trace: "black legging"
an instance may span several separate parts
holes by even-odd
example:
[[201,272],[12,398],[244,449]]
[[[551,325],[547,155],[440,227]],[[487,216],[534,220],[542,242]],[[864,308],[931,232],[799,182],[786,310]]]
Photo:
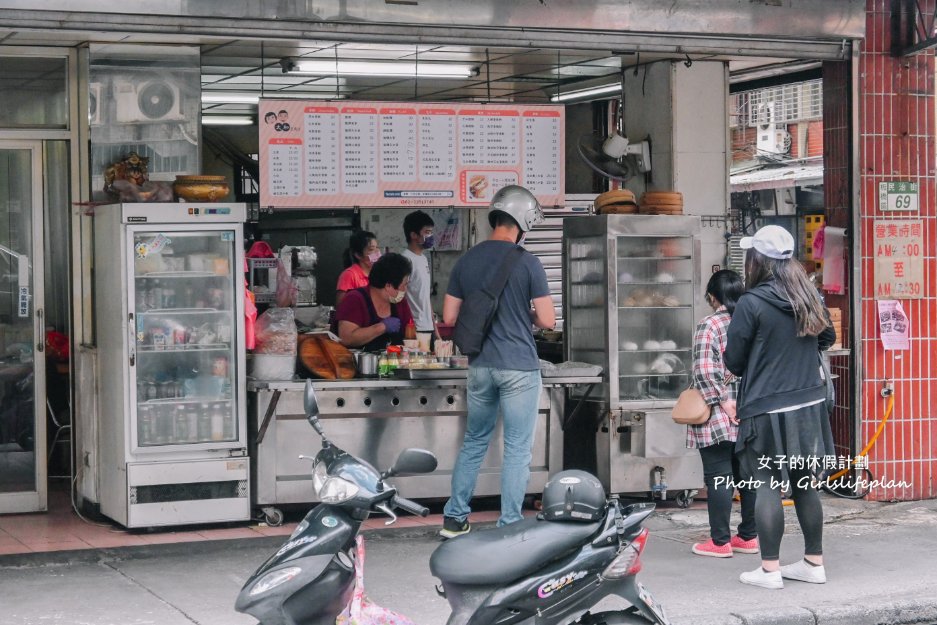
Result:
[[[708,490],[707,503],[711,538],[714,544],[721,546],[729,542],[731,538],[730,519],[735,483],[741,481],[738,457],[734,454],[735,442],[724,441],[711,446],[699,448],[703,466],[704,480]],[[755,490],[739,488],[742,520],[738,528],[739,537],[744,540],[749,540],[757,536],[757,528],[754,514],[756,495]],[[717,477],[722,479],[716,484]]]
[[[782,473],[772,457],[767,469],[759,466],[759,454],[747,447],[741,452],[748,455],[745,459],[749,466],[753,468],[753,479],[761,481],[756,492],[755,516],[758,530],[762,560],[778,560],[781,541],[784,531],[784,515],[781,490],[777,485],[782,479]],[[807,469],[796,469],[788,468],[791,492],[799,524],[804,536],[806,556],[822,556],[823,511],[818,491],[811,483],[811,471]]]

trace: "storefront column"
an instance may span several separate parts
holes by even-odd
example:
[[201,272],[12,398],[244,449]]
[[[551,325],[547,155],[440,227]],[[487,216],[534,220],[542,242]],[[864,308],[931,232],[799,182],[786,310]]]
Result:
[[[896,57],[891,53],[892,4],[886,0],[867,0],[867,34],[858,54],[859,88],[858,115],[859,231],[853,234],[861,269],[861,284],[853,285],[860,293],[850,299],[860,306],[862,325],[853,335],[853,344],[861,343],[859,366],[860,411],[851,417],[858,420],[859,450],[873,436],[888,403],[880,394],[884,380],[894,381],[895,411],[870,455],[870,469],[877,480],[894,481],[903,484],[873,488],[870,500],[907,500],[937,497],[937,461],[933,450],[937,449],[937,386],[933,380],[937,342],[937,264],[934,257],[937,246],[937,178],[935,174],[935,50],[927,50],[912,56]],[[912,219],[923,221],[925,267],[922,299],[901,300],[910,319],[911,349],[903,352],[884,351],[880,338],[875,287],[874,221],[882,219]],[[918,183],[920,212],[887,214],[879,211],[878,184],[887,181],[905,181]],[[934,0],[921,1],[921,10],[924,16],[934,15]],[[832,214],[836,217],[840,208],[833,204]]]

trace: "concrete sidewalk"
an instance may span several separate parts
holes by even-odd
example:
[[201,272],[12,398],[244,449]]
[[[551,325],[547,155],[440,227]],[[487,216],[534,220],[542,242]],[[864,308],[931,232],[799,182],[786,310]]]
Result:
[[[706,510],[663,509],[650,520],[651,537],[643,558],[644,568],[639,577],[667,611],[675,625],[851,625],[937,623],[937,501],[890,504],[856,502],[824,497],[828,584],[814,585],[788,581],[782,591],[771,591],[739,584],[738,573],[758,567],[758,555],[738,555],[725,560],[692,555],[689,546],[707,535]],[[252,570],[283,542],[283,538],[265,538],[9,556],[0,556],[0,623],[7,625],[243,625],[254,624],[254,619],[233,612],[234,597]],[[367,533],[366,589],[374,601],[412,617],[419,625],[443,625],[448,617],[448,604],[436,595],[427,562],[439,541],[423,527]],[[792,507],[786,509],[789,530],[782,549],[782,563],[801,557],[802,544]],[[623,608],[622,602],[607,600],[599,609]]]

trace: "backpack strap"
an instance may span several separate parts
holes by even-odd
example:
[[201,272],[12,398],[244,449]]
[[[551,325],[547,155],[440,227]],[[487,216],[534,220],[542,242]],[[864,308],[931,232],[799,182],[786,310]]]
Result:
[[520,259],[524,252],[524,248],[517,246],[506,254],[501,264],[498,272],[486,287],[489,293],[495,297],[499,297],[503,291],[514,267],[515,261]]

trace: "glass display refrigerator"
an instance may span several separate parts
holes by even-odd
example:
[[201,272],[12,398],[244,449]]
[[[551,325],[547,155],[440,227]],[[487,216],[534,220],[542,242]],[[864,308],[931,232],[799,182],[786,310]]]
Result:
[[[689,505],[696,490],[704,485],[698,451],[685,449],[686,428],[673,422],[670,414],[678,396],[692,381],[692,341],[698,319],[709,310],[701,307],[700,218],[687,216],[605,215],[564,220],[564,351],[567,360],[602,365],[606,381],[587,396],[584,405],[591,418],[577,423],[594,423],[597,431],[596,454],[597,471],[606,488],[615,493],[645,493],[665,499],[672,490],[681,505]],[[572,389],[572,398],[581,398],[585,391]]]
[[95,252],[94,279],[98,383],[98,459],[101,512],[129,528],[244,520],[250,519],[249,474],[246,434],[243,245],[242,226],[246,212],[243,204],[138,203],[96,207],[94,219]]

